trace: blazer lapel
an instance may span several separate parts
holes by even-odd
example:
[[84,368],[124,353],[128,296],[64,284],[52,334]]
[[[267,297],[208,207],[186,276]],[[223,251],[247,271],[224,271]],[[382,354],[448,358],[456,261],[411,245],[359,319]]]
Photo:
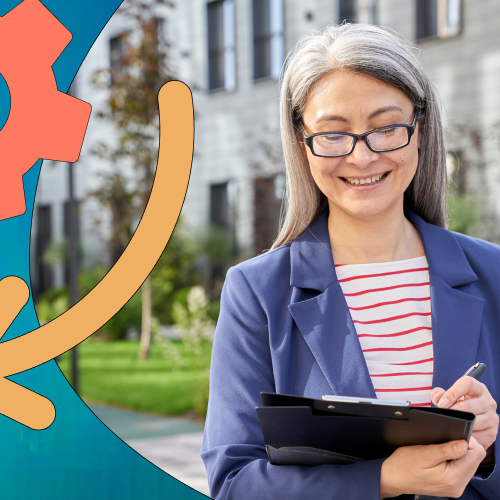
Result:
[[433,387],[441,387],[446,390],[475,363],[479,340],[484,304],[484,300],[466,292],[468,284],[478,279],[453,233],[427,223],[413,212],[407,211],[406,216],[415,226],[421,237],[429,266],[431,299],[431,313],[434,361]]
[[[317,220],[301,235],[291,243],[291,285],[299,289],[295,297],[295,302],[289,305],[289,309],[296,324],[335,395],[367,397],[376,397],[359,341],[341,288],[336,276],[329,238],[327,224],[328,213],[324,211]],[[318,290],[319,294],[311,299],[311,290]],[[302,294],[300,289],[309,291]]]
[[440,387],[447,390],[476,362],[476,358],[483,312],[484,300],[453,288],[436,276],[431,276],[431,312],[434,358],[433,387]]
[[324,375],[332,389],[334,395],[367,397],[376,398],[362,350],[340,284],[336,281],[321,294],[311,299],[289,305],[289,309],[298,327]]

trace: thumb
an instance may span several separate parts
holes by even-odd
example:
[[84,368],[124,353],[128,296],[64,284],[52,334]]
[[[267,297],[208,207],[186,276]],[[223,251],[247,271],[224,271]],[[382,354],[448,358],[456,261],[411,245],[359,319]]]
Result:
[[486,452],[481,444],[477,442],[475,438],[471,436],[468,446],[468,452],[462,457],[457,460],[453,465],[460,468],[464,466],[464,464],[471,464],[477,467],[481,461],[485,458]]
[[431,468],[436,466],[441,463],[451,460],[455,460],[461,458],[467,453],[468,445],[465,440],[458,440],[445,443],[438,445],[432,445],[424,447],[424,455],[423,459],[425,468]]

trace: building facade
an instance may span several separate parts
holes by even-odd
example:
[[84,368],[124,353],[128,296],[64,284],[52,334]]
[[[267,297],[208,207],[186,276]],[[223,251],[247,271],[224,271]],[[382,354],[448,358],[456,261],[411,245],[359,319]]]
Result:
[[[420,59],[431,75],[442,98],[448,147],[453,153],[449,168],[456,168],[460,162],[459,188],[482,196],[492,215],[500,212],[498,192],[500,171],[497,167],[498,138],[495,134],[500,118],[500,6],[497,0],[311,0],[307,4],[298,0],[184,0],[166,12],[165,34],[169,44],[169,60],[174,74],[193,89],[195,116],[195,150],[190,182],[182,214],[193,230],[213,223],[225,229],[236,242],[240,256],[249,257],[270,247],[276,234],[284,185],[284,168],[279,141],[279,77],[286,54],[302,36],[342,21],[375,23],[396,31],[417,47]],[[61,240],[65,233],[64,219],[66,168],[62,163],[50,168],[47,161],[42,170],[36,201],[33,242],[34,281],[50,280],[52,286],[64,283],[64,265],[45,268],[39,257],[50,242]],[[98,229],[93,222],[100,210],[86,195],[99,181],[99,173],[108,167],[89,153],[96,140],[105,136],[113,139],[111,126],[92,116],[80,159],[76,165],[80,218],[79,232],[84,265],[88,266],[106,257],[106,234],[111,219],[105,217]],[[98,109],[104,98],[89,84],[94,70],[112,64],[114,41],[124,26],[116,16],[102,32],[77,75],[75,94]],[[482,235],[498,241],[496,226]]]

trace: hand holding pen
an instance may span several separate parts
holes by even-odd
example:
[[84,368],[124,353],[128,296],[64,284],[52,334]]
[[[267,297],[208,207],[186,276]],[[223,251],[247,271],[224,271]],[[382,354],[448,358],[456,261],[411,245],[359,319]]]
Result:
[[438,386],[431,391],[431,400],[437,406],[443,408],[449,408],[474,413],[476,418],[472,435],[484,448],[488,452],[482,463],[485,465],[494,461],[493,443],[495,442],[497,435],[499,422],[499,418],[496,412],[497,404],[489,392],[485,385],[477,380],[484,371],[485,365],[481,363],[477,363],[467,371],[465,375],[455,382],[451,388],[446,391]]

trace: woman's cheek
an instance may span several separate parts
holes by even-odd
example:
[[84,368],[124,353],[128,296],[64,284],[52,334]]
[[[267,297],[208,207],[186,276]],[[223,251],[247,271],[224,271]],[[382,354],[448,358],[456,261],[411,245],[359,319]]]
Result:
[[331,190],[334,179],[336,169],[330,167],[320,166],[322,167],[315,166],[317,167],[311,168],[311,172],[314,180],[317,185],[322,192],[329,198],[328,194]]
[[315,175],[326,179],[330,178],[334,175],[336,175],[340,161],[331,159],[326,159],[315,157],[313,161],[309,160],[309,163],[311,167],[311,171],[313,172],[313,176]]

